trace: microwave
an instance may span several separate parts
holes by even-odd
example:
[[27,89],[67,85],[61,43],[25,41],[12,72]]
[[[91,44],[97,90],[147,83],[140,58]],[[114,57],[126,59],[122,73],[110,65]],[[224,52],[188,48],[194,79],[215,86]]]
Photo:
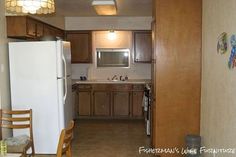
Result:
[[104,49],[97,48],[96,51],[96,64],[98,68],[113,67],[128,68],[130,65],[130,50],[126,48],[125,49],[115,48],[108,48]]

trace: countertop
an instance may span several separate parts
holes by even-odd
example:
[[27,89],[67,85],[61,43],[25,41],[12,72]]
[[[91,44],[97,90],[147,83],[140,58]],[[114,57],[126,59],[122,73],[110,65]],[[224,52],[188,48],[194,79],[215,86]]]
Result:
[[74,84],[147,84],[151,83],[151,80],[145,79],[130,79],[126,81],[118,81],[104,80],[106,79],[102,80],[88,80],[84,81],[73,79],[72,82]]

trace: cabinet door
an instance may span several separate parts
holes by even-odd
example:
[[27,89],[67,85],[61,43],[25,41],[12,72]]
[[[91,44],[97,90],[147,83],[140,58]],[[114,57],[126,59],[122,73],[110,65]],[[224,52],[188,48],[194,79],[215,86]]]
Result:
[[87,31],[81,31],[77,32],[67,32],[66,39],[71,42],[71,47],[72,59],[72,63],[91,63],[92,61],[92,45],[91,32]]
[[108,92],[94,92],[94,115],[97,116],[109,116],[110,114],[110,93]]
[[133,34],[134,50],[134,60],[135,62],[146,63],[151,63],[152,49],[152,36],[150,31],[135,31]]
[[29,18],[27,18],[27,26],[26,31],[27,29],[27,35],[31,36],[32,37],[42,37],[43,35],[43,24],[40,22],[36,20]]
[[130,100],[130,96],[129,92],[114,92],[113,95],[113,108],[114,116],[129,116],[129,108]]
[[44,25],[44,36],[54,36],[55,32],[54,34],[54,28],[50,26],[46,25]]
[[32,37],[36,37],[36,32],[37,34],[36,30],[37,31],[36,29],[37,25],[37,21],[33,19],[29,18],[27,18],[27,24],[26,25],[27,29],[26,27],[27,32],[27,36],[28,35]]
[[39,22],[37,22],[36,27],[36,31],[37,29],[36,33],[36,37],[42,37],[43,35],[43,31],[44,27],[43,29],[43,24]]
[[59,37],[63,39],[64,38],[64,34],[63,30],[58,29],[48,25],[44,25],[44,36],[48,36]]
[[132,116],[135,117],[142,117],[143,115],[143,106],[142,108],[143,96],[144,92],[140,91],[135,91],[137,92],[133,92],[132,107]]
[[78,92],[78,98],[79,100],[78,105],[79,105],[77,109],[79,110],[77,111],[80,117],[81,116],[90,116],[91,114],[91,92],[89,91],[82,91]]

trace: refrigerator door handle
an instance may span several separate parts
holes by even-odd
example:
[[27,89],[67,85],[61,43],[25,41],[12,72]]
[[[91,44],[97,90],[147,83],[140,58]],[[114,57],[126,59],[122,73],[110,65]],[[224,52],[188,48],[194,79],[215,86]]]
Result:
[[64,74],[65,72],[64,76],[65,74],[64,79],[64,86],[65,92],[63,97],[64,101],[64,103],[65,103],[67,95],[67,91],[68,93],[67,88],[67,76],[66,78],[67,74],[67,70],[65,57],[63,53],[62,54],[62,59],[64,63]]

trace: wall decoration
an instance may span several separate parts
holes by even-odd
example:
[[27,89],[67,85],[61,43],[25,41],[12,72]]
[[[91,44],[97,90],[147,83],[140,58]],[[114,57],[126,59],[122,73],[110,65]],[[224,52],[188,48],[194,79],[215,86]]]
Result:
[[221,54],[225,54],[227,51],[228,46],[227,41],[227,33],[223,32],[223,33],[219,35],[218,39],[217,48],[217,52]]
[[228,63],[229,70],[230,69],[232,69],[236,67],[236,36],[234,35],[232,35],[230,40],[231,46],[232,47],[230,57]]

